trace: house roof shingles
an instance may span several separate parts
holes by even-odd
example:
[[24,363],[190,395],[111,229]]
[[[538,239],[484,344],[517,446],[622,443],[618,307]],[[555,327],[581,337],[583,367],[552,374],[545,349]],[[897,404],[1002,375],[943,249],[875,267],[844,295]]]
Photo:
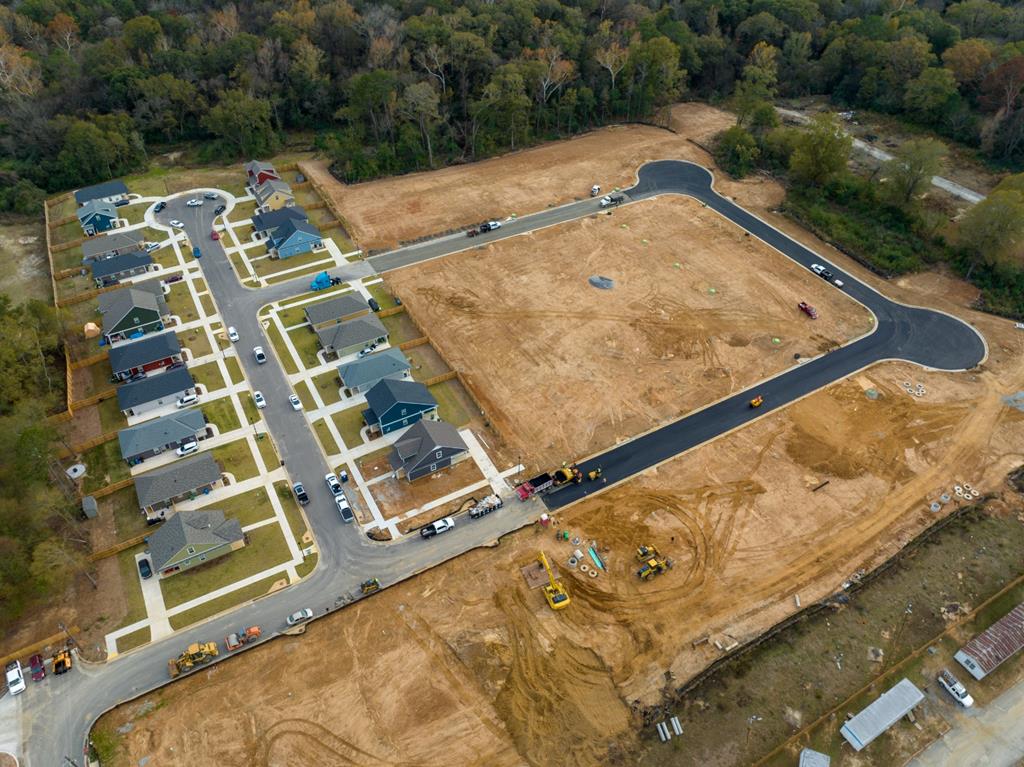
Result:
[[314,239],[322,239],[322,235],[319,229],[312,223],[292,219],[286,222],[274,231],[273,238],[276,248],[285,243],[297,233],[305,234]]
[[82,205],[90,200],[121,195],[128,195],[128,188],[122,180],[113,180],[80,189],[74,193],[75,198],[78,205]]
[[169,310],[158,281],[151,280],[102,294],[98,298],[98,308],[103,317],[104,326],[113,327],[129,313],[136,306],[158,312],[162,316],[166,315]]
[[140,230],[124,232],[114,232],[88,239],[82,245],[83,259],[98,258],[109,251],[128,248],[138,248],[144,240],[144,235]]
[[113,204],[97,200],[89,200],[78,209],[76,213],[80,223],[84,223],[96,215],[104,215],[110,218],[117,218],[118,215]]
[[369,405],[378,413],[383,413],[395,404],[401,402],[410,404],[437,405],[437,401],[423,384],[415,381],[404,381],[389,379],[383,379],[367,392],[366,398]]
[[337,370],[344,385],[349,388],[356,388],[399,372],[408,371],[411,367],[411,363],[400,349],[391,348],[339,366]]
[[172,331],[158,334],[148,334],[139,340],[128,343],[119,344],[111,348],[109,352],[109,362],[114,373],[131,369],[181,353],[180,341]]
[[252,160],[244,165],[247,175],[254,175],[261,172],[270,172],[278,175],[272,164],[264,161]]
[[394,470],[404,467],[408,470],[416,467],[425,461],[437,450],[443,448],[453,448],[464,451],[469,449],[453,425],[440,421],[430,421],[420,420],[406,431],[404,435],[395,443],[389,455],[389,462]]
[[283,181],[272,179],[266,181],[254,190],[254,195],[258,204],[262,205],[274,192],[280,192],[286,196],[294,198],[290,185]]
[[204,452],[192,458],[175,462],[141,475],[135,476],[135,486],[140,508],[146,508],[214,483],[221,478],[220,468],[210,453]]
[[275,230],[290,220],[304,221],[308,221],[308,215],[302,206],[292,206],[257,214],[253,216],[252,221],[255,231],[260,232],[270,232]]
[[167,371],[159,375],[145,378],[119,386],[116,391],[120,410],[127,410],[166,396],[194,388],[194,381],[186,368],[178,367]]
[[94,279],[100,279],[126,271],[152,264],[152,258],[149,254],[142,251],[133,251],[131,252],[92,262],[91,271]]
[[371,342],[378,338],[387,336],[387,330],[376,315],[369,315],[319,329],[316,332],[323,348],[331,350],[343,349],[348,347]]
[[360,313],[369,311],[368,303],[359,293],[352,291],[331,299],[306,307],[305,315],[310,324],[315,326]]
[[200,511],[181,511],[169,519],[155,532],[149,536],[148,545],[154,568],[158,571],[164,569],[184,549],[189,546],[219,546],[228,545],[244,538],[240,523],[237,519],[226,519],[222,511],[216,510],[202,510]]
[[197,409],[189,409],[156,419],[119,431],[118,436],[122,458],[126,460],[143,453],[187,440],[206,429],[206,422],[202,412]]

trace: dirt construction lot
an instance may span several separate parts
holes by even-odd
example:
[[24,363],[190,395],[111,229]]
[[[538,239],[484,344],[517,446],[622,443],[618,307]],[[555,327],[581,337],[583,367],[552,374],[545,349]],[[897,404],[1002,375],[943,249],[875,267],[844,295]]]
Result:
[[[638,168],[645,162],[660,159],[690,159],[707,164],[706,154],[686,138],[708,145],[714,134],[733,125],[734,117],[723,111],[697,103],[677,105],[672,112],[671,125],[679,134],[648,126],[621,126],[601,129],[572,140],[553,143],[472,164],[347,186],[333,179],[323,162],[302,162],[304,173],[319,181],[342,216],[347,231],[359,247],[367,251],[397,247],[399,243],[471,225],[486,220],[526,214],[588,196],[592,184],[600,184],[605,191],[634,185]],[[736,184],[723,181],[726,194]]]
[[[530,463],[542,467],[595,452],[793,366],[795,356],[812,357],[871,329],[871,317],[865,309],[805,270],[692,199],[668,196],[630,205],[619,210],[517,237],[389,274],[385,280],[450,364],[462,373],[503,439]],[[587,280],[592,275],[610,276],[616,284],[613,290],[596,289]],[[812,320],[796,308],[802,299],[817,307],[820,319]]]
[[[536,527],[506,537],[496,549],[477,550],[313,625],[304,637],[282,639],[122,707],[100,722],[96,734],[118,755],[113,764],[593,765],[649,763],[641,757],[636,709],[660,701],[665,688],[677,686],[718,657],[715,640],[726,646],[759,634],[795,610],[795,594],[807,605],[838,589],[859,568],[872,568],[943,514],[927,507],[958,480],[984,491],[999,485],[1024,452],[1024,414],[1003,399],[1024,390],[1024,335],[1011,324],[966,310],[977,294],[962,283],[929,273],[885,284],[764,208],[781,197],[778,187],[766,182],[734,185],[739,201],[898,301],[938,307],[975,322],[987,338],[991,356],[979,370],[962,374],[924,372],[908,364],[883,363],[566,510],[557,522],[583,542],[596,540],[609,572],[593,579],[567,567],[571,545]],[[837,291],[800,295],[819,306],[823,339],[815,339],[792,328],[809,328],[812,322],[788,314],[795,296],[779,294],[781,281],[746,282],[752,269],[693,273],[697,253],[716,239],[672,251],[664,231],[638,233],[648,215],[643,205],[577,224],[572,259],[556,247],[557,229],[503,245],[523,261],[507,277],[520,303],[481,304],[473,288],[494,301],[494,290],[456,282],[442,296],[466,296],[501,342],[495,354],[510,354],[510,331],[485,314],[525,306],[549,311],[521,274],[552,275],[563,313],[576,312],[576,325],[594,324],[590,337],[553,316],[509,317],[517,333],[536,336],[535,349],[567,349],[559,334],[592,346],[592,357],[619,365],[623,383],[659,391],[628,370],[638,359],[652,377],[676,375],[677,400],[651,400],[684,409],[687,399],[712,396],[713,383],[704,382],[696,370],[732,367],[723,389],[744,374],[742,366],[776,364],[761,338],[778,326],[782,344],[796,344],[778,356],[814,352],[817,343],[857,332],[857,318]],[[527,588],[518,570],[543,548],[559,564],[573,603],[559,614]],[[601,432],[560,419],[559,430],[576,430],[586,445],[612,438],[660,415],[655,404],[611,421],[603,411]],[[641,584],[634,574],[633,549],[654,542],[677,563],[659,580]],[[596,407],[580,374],[560,407],[581,419]],[[648,240],[662,263],[650,275],[623,264]],[[715,344],[701,346],[702,335],[683,326],[715,316]],[[750,764],[727,744],[703,765]],[[618,289],[600,293],[585,283],[594,272],[617,278]],[[499,247],[456,258],[516,261]],[[631,236],[630,249],[615,239],[614,259],[600,255],[613,236]],[[426,294],[408,297],[413,314],[430,309]],[[609,337],[621,335],[622,360],[607,355]],[[701,211],[677,204],[673,216],[698,219]],[[901,385],[923,383],[928,395],[911,398]],[[473,322],[462,321],[459,330],[477,344]],[[543,453],[565,436],[556,433],[536,449]],[[723,341],[734,334],[751,338],[735,347]],[[549,392],[531,394],[538,409]]]
[[[132,730],[120,738],[120,765],[136,764],[140,758],[198,764],[363,764],[588,765],[633,763],[638,724],[633,702],[656,703],[670,673],[678,685],[720,655],[714,644],[748,640],[793,611],[795,593],[807,604],[832,592],[848,574],[886,559],[937,517],[925,505],[958,478],[984,491],[1016,463],[1024,441],[1024,414],[1002,404],[1001,393],[1024,387],[1021,343],[1007,323],[983,322],[1001,356],[978,375],[924,374],[907,365],[886,363],[572,508],[557,522],[585,541],[596,539],[610,572],[592,579],[564,566],[573,545],[555,542],[550,531],[533,527],[506,539],[498,549],[475,551],[310,628],[306,636],[280,641],[171,687],[169,691],[122,708],[100,723],[106,733],[134,718]],[[528,590],[518,571],[542,548],[559,563],[573,600],[567,611],[548,611],[540,592]],[[672,572],[649,584],[633,576],[632,550],[643,542],[654,542],[677,561]],[[900,387],[905,379],[926,384],[926,398],[911,398]],[[713,640],[692,649],[691,641],[705,635]]]

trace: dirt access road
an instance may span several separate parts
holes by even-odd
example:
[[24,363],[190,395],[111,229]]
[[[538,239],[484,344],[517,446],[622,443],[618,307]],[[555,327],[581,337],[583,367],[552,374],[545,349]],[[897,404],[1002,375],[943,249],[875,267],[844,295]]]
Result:
[[[561,225],[387,274],[386,281],[452,367],[461,372],[497,430],[528,465],[543,467],[586,456],[793,366],[795,356],[815,356],[871,329],[871,317],[863,307],[691,198],[668,196],[627,206],[612,213]],[[587,281],[594,274],[614,279],[613,290],[598,290]],[[803,300],[817,307],[820,319],[812,320],[796,307]]]
[[[648,126],[618,126],[597,130],[580,137],[461,166],[346,186],[333,178],[322,161],[301,163],[304,174],[318,181],[342,215],[348,235],[365,251],[393,248],[400,243],[464,227],[486,220],[521,215],[586,197],[595,182],[608,191],[633,185],[639,165],[656,159],[687,159],[707,165],[707,155],[687,139],[708,145],[714,135],[735,123],[732,114],[695,102],[674,107],[670,124],[679,134]],[[732,196],[735,184],[722,178],[719,190]]]

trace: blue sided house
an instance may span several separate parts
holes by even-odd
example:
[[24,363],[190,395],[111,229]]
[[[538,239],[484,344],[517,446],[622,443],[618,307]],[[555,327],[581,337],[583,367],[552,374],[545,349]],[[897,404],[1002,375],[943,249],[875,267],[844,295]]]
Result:
[[365,422],[372,433],[385,434],[409,426],[425,418],[437,419],[437,402],[424,385],[418,382],[384,378],[367,391],[366,400],[369,407],[362,414]]
[[293,219],[286,222],[277,228],[268,240],[268,249],[272,255],[280,259],[284,259],[321,249],[323,245],[323,238],[318,228],[309,222],[299,221]]
[[90,200],[76,211],[79,221],[84,233],[89,237],[115,228],[118,221],[118,215],[113,204],[108,202],[97,200]]

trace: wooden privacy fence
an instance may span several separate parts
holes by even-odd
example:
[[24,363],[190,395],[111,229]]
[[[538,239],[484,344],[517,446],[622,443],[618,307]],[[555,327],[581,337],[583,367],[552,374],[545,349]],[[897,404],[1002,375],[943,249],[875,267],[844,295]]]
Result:
[[85,441],[71,445],[70,447],[74,454],[80,454],[94,447],[104,444],[117,438],[120,430],[114,430]]
[[134,478],[129,477],[91,492],[87,495],[91,495],[95,498],[99,498],[107,496],[127,487],[133,486]]
[[148,532],[134,537],[103,550],[90,554],[89,560],[95,562],[118,554],[124,551],[134,547],[144,542],[151,533]]
[[406,350],[428,344],[430,340],[425,336],[404,342],[398,345],[399,350]]
[[346,222],[345,218],[341,212],[336,206],[332,197],[327,193],[316,179],[304,168],[302,163],[298,163],[298,168],[308,180],[314,190],[319,196],[326,206],[338,221],[343,229],[345,236],[352,240],[351,231]]
[[112,387],[98,393],[80,400],[73,401],[71,404],[73,408],[81,408],[90,406],[114,397],[117,391],[117,387]]
[[109,355],[109,351],[106,349],[85,358],[71,362],[71,369],[76,370],[85,367],[87,367],[107,359]]
[[84,302],[101,294],[121,288],[125,286],[118,284],[102,287],[54,300],[57,307],[64,307]]
[[[85,241],[83,237],[78,239],[63,243],[50,246],[52,252],[61,252],[72,249],[80,245]],[[48,228],[47,232],[49,232]]]
[[458,377],[457,371],[451,370],[448,371],[425,380],[421,382],[424,386],[429,387]]
[[380,317],[384,317],[391,316],[401,313],[405,311],[405,305],[399,305],[401,306],[396,305],[396,306],[381,310],[376,314]]

